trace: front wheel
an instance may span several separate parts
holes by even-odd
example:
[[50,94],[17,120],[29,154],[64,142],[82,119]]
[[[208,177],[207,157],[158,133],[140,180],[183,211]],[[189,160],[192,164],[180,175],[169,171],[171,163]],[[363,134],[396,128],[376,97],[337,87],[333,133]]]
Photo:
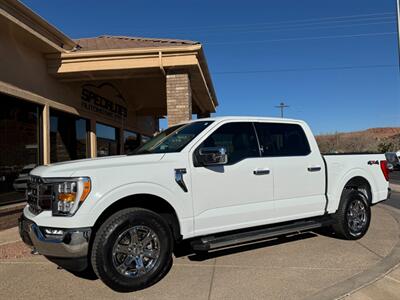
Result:
[[120,211],[109,217],[97,232],[93,244],[91,258],[93,268],[98,277],[108,286],[115,291],[124,292],[129,292],[145,288],[154,284],[164,277],[169,270],[172,264],[172,250],[173,244],[172,235],[168,225],[159,215],[149,210],[138,208],[129,208]]
[[369,204],[364,194],[356,190],[349,189],[345,189],[343,192],[338,210],[334,216],[337,223],[332,227],[338,235],[346,239],[351,240],[356,240],[362,238],[366,233],[369,227],[371,218],[371,212]]

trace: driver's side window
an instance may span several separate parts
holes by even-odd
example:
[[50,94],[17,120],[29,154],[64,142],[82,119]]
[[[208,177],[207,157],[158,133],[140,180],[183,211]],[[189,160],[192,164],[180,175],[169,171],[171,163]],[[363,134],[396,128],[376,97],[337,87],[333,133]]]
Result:
[[246,158],[255,157],[260,157],[257,140],[252,122],[234,122],[225,124],[220,127],[215,131],[202,143],[198,149],[209,147],[223,147],[226,149],[228,157],[228,165],[234,164]]

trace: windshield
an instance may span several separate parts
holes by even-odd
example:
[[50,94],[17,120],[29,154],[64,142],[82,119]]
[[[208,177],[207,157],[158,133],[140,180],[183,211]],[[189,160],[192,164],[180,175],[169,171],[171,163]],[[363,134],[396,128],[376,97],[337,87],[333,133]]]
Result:
[[188,144],[199,134],[213,122],[211,121],[198,121],[196,122],[174,126],[167,129],[151,139],[146,143],[142,146],[135,150],[131,155],[154,153],[164,153],[179,152]]

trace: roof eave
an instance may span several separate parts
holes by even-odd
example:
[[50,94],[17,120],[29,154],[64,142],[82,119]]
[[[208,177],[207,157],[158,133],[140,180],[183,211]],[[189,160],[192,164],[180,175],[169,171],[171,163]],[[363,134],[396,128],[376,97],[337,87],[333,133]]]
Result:
[[79,51],[69,51],[61,54],[61,57],[56,55],[49,54],[47,57],[52,59],[52,56],[60,58],[77,58],[100,57],[104,57],[124,55],[133,55],[157,53],[161,52],[164,53],[168,53],[177,52],[175,53],[184,52],[200,51],[202,45],[184,45],[182,46],[153,47],[132,48],[116,49],[99,50]]
[[211,94],[215,107],[219,105],[211,76],[211,74],[209,70],[206,58],[204,52],[203,47],[200,45],[201,46],[199,50],[199,57],[200,55],[199,61],[200,65],[203,69],[203,73],[205,74],[205,78],[207,82],[207,84],[211,93]]
[[[9,17],[9,19],[15,23],[18,22],[17,26],[18,25],[29,31],[39,37],[44,41],[48,41],[48,44],[54,48],[58,51],[62,52],[66,50],[70,50],[77,46],[75,42],[59,30],[19,1],[11,0],[4,0],[0,2],[0,8],[3,12],[4,16]],[[11,15],[12,19],[10,19]]]

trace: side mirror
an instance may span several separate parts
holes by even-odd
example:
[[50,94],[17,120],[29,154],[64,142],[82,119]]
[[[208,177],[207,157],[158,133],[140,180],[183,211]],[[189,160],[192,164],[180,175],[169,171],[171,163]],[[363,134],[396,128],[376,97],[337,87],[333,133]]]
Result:
[[214,165],[222,165],[227,163],[228,161],[228,156],[226,152],[226,148],[222,147],[205,147],[200,149],[198,153],[198,159],[201,164],[205,166]]

